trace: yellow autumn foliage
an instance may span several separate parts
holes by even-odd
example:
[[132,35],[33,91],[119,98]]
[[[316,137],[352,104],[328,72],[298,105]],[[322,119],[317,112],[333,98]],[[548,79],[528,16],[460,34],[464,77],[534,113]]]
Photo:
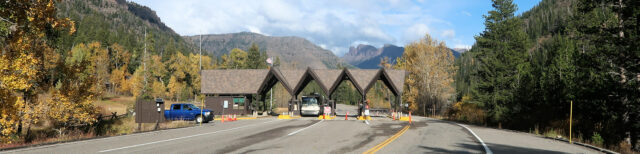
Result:
[[440,106],[455,93],[453,85],[453,77],[455,74],[454,57],[451,52],[446,46],[444,42],[432,39],[428,34],[420,40],[410,43],[405,46],[405,51],[402,57],[398,59],[394,68],[399,69],[403,69],[410,72],[405,80],[405,89],[403,95],[403,100],[409,103],[409,109],[415,112],[422,108],[422,114],[426,114],[427,108],[433,108],[426,105],[437,105],[436,108]]

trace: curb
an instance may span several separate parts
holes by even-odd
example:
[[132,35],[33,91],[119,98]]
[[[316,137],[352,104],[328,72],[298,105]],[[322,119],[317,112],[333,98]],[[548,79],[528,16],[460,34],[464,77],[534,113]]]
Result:
[[[573,142],[573,144],[578,145],[585,147],[601,152],[609,154],[619,154],[619,153],[606,149],[605,149],[591,145],[579,142]],[[553,137],[539,136],[542,138],[550,139],[559,141],[571,144],[567,139],[561,138],[551,138]]]
[[[481,126],[470,124],[466,124],[464,125],[469,125],[479,127],[489,128],[494,129],[511,132],[518,133],[522,133],[531,135],[537,137],[559,141],[571,144],[567,139],[559,138],[555,138],[543,136],[538,135],[526,132],[519,131],[507,129],[501,129],[489,127]],[[573,142],[573,145],[577,145],[594,150],[605,153],[610,154],[619,154],[619,153],[606,149],[583,143],[577,142]],[[458,124],[458,122],[446,120],[444,119],[435,119],[438,120],[449,122],[451,123]]]

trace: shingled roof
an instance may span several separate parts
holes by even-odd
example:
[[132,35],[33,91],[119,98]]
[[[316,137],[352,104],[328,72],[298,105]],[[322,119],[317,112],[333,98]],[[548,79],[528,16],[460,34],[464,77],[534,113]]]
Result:
[[282,70],[278,71],[281,72],[286,81],[288,86],[290,86],[291,89],[294,89],[295,87],[300,81],[302,77],[305,72],[305,70]]
[[315,73],[318,78],[320,85],[327,89],[326,90],[325,93],[329,94],[330,93],[329,91],[330,89],[336,81],[341,74],[342,72],[342,70],[338,70],[332,69],[334,70],[328,69],[311,69],[312,72]]
[[341,70],[335,69],[319,69],[293,70],[279,70],[277,67],[270,70],[266,69],[240,69],[218,70],[202,70],[201,93],[206,94],[257,94],[265,91],[279,81],[292,94],[297,94],[303,87],[307,83],[311,80],[317,80],[318,84],[322,87],[326,94],[331,94],[342,80],[348,79],[352,81],[359,92],[366,93],[369,87],[374,84],[377,80],[383,80],[386,85],[396,94],[401,94],[403,90],[404,80],[406,73],[404,70],[380,69],[345,69]]
[[390,79],[393,84],[399,93],[402,93],[404,88],[403,88],[404,86],[406,71],[402,70],[387,69],[383,70],[386,72]]
[[360,88],[361,91],[365,92],[365,91],[369,85],[373,83],[373,80],[377,78],[379,74],[377,73],[381,70],[375,69],[377,70],[363,69],[348,69],[347,71],[350,73],[353,78],[353,82],[355,82],[357,88]]
[[230,69],[228,70],[203,70],[202,73],[201,89],[201,93],[206,94],[253,94],[258,93],[259,88],[266,77],[266,76],[269,71],[268,69]]

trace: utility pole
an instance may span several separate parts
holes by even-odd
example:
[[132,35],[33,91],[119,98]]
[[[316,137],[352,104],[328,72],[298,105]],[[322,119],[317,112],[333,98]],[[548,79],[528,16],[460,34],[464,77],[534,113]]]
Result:
[[201,48],[202,42],[202,34],[200,34],[200,38],[199,49],[199,56],[200,54],[199,61],[199,66],[201,72],[202,69],[202,51],[201,53],[202,46]]
[[143,93],[146,93],[146,88],[148,84],[147,78],[146,74],[147,75],[146,63],[147,55],[147,40],[146,27],[144,30],[144,47],[143,64],[143,69],[144,75],[143,73],[144,78],[144,82],[145,84],[143,89]]
[[[202,75],[202,55],[201,51],[202,47],[201,49],[202,39],[202,31],[200,35],[199,51],[199,72],[198,72],[201,77]],[[197,96],[197,94],[195,94],[194,97],[194,101],[196,100]],[[204,106],[203,107],[204,109]]]
[[[270,90],[271,91],[270,94],[270,101],[269,112],[271,112],[273,101],[273,85]],[[270,67],[273,67],[273,63],[272,62],[268,63],[272,66]],[[273,59],[272,57],[269,59]]]

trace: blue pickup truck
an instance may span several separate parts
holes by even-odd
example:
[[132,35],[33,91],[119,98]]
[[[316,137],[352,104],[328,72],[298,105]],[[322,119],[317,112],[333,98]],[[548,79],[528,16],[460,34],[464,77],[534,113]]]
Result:
[[172,104],[170,110],[166,110],[164,111],[164,115],[167,120],[186,120],[191,121],[195,120],[198,123],[202,122],[207,123],[213,119],[212,111],[208,109],[201,109],[192,104],[188,104],[182,103],[180,104]]

